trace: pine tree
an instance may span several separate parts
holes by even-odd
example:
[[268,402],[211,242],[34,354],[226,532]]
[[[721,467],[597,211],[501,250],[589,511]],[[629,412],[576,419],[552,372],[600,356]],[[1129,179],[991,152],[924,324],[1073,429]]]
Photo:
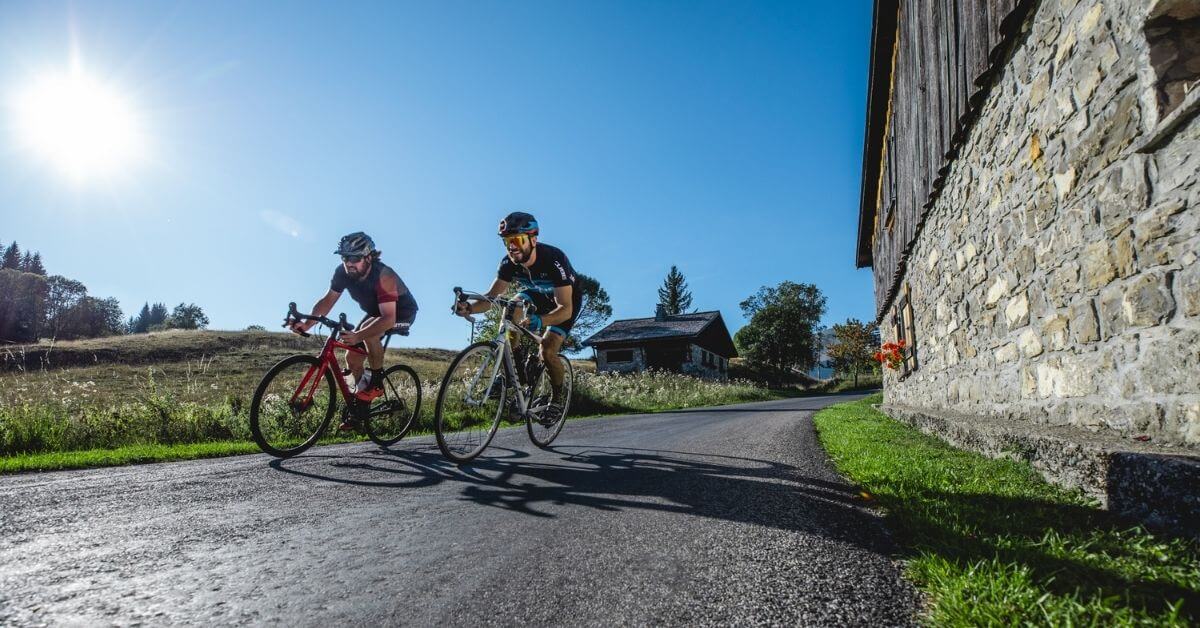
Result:
[[161,329],[165,328],[169,313],[167,307],[162,303],[155,303],[150,307],[147,329],[152,330]]
[[28,269],[25,271],[35,274],[46,276],[47,272],[41,260],[40,253],[34,251]]
[[18,270],[25,272],[29,272],[32,265],[32,256],[31,251],[27,250],[22,254]]
[[5,251],[3,257],[2,267],[6,269],[20,270],[21,253],[18,245],[16,241],[13,241]]
[[130,333],[146,333],[149,328],[151,311],[148,302],[146,302],[140,312],[131,322]]
[[692,297],[684,276],[673,264],[662,286],[658,290],[659,302],[664,308],[666,315],[675,315],[684,313],[691,307]]

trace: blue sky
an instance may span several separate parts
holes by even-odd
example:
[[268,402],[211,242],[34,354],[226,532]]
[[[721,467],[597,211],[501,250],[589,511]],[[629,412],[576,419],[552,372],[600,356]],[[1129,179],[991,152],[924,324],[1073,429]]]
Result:
[[[447,313],[453,285],[485,290],[503,253],[494,226],[511,209],[531,210],[542,224],[542,241],[564,248],[577,270],[598,278],[611,295],[615,319],[652,315],[658,287],[672,263],[684,271],[700,310],[721,309],[732,332],[745,323],[737,304],[760,287],[786,280],[816,283],[828,297],[827,323],[873,316],[871,276],[853,265],[870,27],[870,3],[610,2],[253,3],[249,2],[0,2],[0,241],[40,251],[50,272],[81,280],[93,295],[118,298],[127,316],[149,301],[198,303],[220,330],[278,324],[289,300],[306,307],[324,293],[337,260],[331,252],[341,234],[361,229],[371,234],[423,308],[406,346],[461,346],[468,326]],[[29,144],[15,101],[40,79],[73,69],[108,87],[136,122],[140,157],[110,161],[104,177],[69,177]],[[359,315],[346,294],[335,310]]]

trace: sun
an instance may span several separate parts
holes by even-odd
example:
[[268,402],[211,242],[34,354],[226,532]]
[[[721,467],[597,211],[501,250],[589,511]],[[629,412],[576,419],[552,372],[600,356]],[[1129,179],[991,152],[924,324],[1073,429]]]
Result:
[[144,137],[135,109],[116,87],[100,82],[77,69],[67,73],[44,76],[34,81],[16,96],[14,109],[16,130],[24,147],[37,157],[76,181],[113,177],[126,173],[144,157]]

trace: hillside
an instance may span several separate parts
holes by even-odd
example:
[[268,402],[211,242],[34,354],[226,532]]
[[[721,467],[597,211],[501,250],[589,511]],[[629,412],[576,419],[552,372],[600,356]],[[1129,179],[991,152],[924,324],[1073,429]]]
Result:
[[[42,341],[36,344],[0,346],[0,370],[37,370],[110,364],[133,365],[157,365],[226,356],[237,356],[241,359],[268,365],[283,356],[301,352],[317,352],[324,340],[317,337],[303,338],[290,333],[257,331],[207,331],[169,330],[160,332],[106,337],[64,342]],[[440,349],[407,349],[390,353],[414,359],[448,362],[454,352]]]

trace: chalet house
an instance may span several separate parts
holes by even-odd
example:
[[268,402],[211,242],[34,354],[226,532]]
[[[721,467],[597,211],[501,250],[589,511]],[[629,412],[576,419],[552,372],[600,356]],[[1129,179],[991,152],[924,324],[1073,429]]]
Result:
[[1021,455],[1052,480],[1084,489],[1111,507],[1149,520],[1196,522],[1200,513],[1200,226],[1200,2],[1186,0],[875,0],[856,256],[858,267],[873,267],[877,314],[884,341],[904,340],[909,349],[899,370],[885,370],[884,411],[950,440],[994,455]]
[[719,311],[672,315],[665,314],[660,304],[654,317],[615,321],[586,340],[583,344],[594,348],[598,372],[639,372],[649,369],[663,369],[711,379],[727,379],[728,360],[738,356],[733,342]]

